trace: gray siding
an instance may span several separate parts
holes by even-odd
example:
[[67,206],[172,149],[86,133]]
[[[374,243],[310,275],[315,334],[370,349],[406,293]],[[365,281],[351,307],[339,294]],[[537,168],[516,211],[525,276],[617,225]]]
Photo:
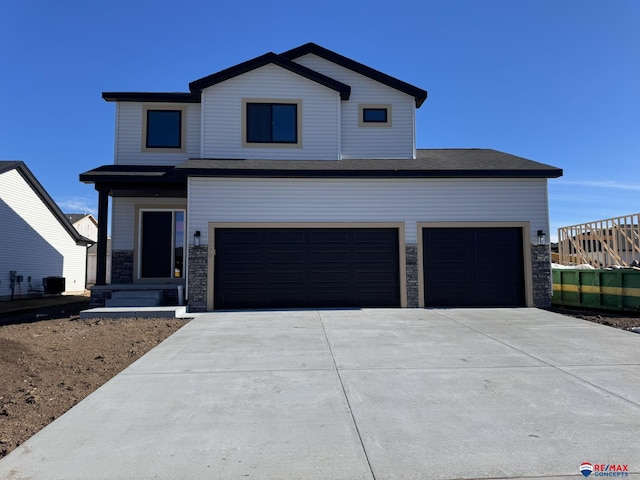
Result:
[[192,157],[198,157],[200,153],[200,136],[201,132],[200,119],[200,104],[187,104],[187,124],[186,129],[187,143],[185,152],[173,153],[143,152],[142,145],[143,105],[149,105],[160,108],[182,107],[186,104],[147,104],[132,102],[117,102],[116,107],[116,123],[115,164],[158,165],[177,165]]
[[[274,65],[267,65],[203,90],[202,97],[203,157],[269,159],[337,159],[339,154],[339,115],[340,101],[338,92]],[[302,148],[242,147],[242,98],[265,99],[302,99]]]
[[[351,96],[349,101],[342,102],[341,125],[341,132],[342,158],[413,158],[415,154],[414,122],[415,118],[415,98],[357,73],[316,56],[309,54],[294,60],[298,63],[351,86]],[[392,104],[392,124],[391,128],[360,127],[358,120],[358,108],[359,104]]]
[[529,221],[532,234],[531,242],[536,242],[535,233],[538,228],[548,232],[549,223],[546,196],[546,179],[408,179],[364,180],[342,179],[232,179],[190,178],[189,182],[188,237],[191,238],[195,230],[201,230],[205,244],[209,222],[406,222],[406,244],[417,244],[416,222],[511,221]]

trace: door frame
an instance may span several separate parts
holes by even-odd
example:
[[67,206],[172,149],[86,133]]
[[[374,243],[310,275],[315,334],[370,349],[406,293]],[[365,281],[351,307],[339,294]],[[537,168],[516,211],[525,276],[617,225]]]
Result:
[[474,221],[470,222],[417,222],[418,264],[418,274],[419,308],[425,308],[425,297],[424,292],[425,284],[424,277],[423,228],[494,228],[509,227],[521,228],[522,236],[522,246],[524,267],[523,269],[524,275],[525,303],[526,307],[533,307],[533,284],[532,265],[530,241],[530,222],[526,221]]
[[[133,238],[133,268],[132,277],[133,283],[148,284],[158,284],[156,283],[168,284],[185,285],[188,274],[188,234],[187,225],[188,211],[186,202],[181,204],[171,203],[154,205],[142,203],[134,205]],[[141,248],[141,236],[142,214],[147,211],[163,211],[180,212],[184,212],[184,264],[183,268],[184,272],[183,276],[179,278],[172,277],[168,278],[145,278],[140,276]]]
[[313,222],[208,222],[208,266],[207,277],[208,281],[207,290],[207,311],[214,311],[214,278],[216,249],[215,248],[215,228],[234,228],[238,229],[249,228],[262,228],[266,229],[283,228],[319,229],[324,228],[392,228],[398,231],[398,254],[400,298],[400,307],[407,308],[406,267],[405,240],[405,222],[325,222],[321,223]]

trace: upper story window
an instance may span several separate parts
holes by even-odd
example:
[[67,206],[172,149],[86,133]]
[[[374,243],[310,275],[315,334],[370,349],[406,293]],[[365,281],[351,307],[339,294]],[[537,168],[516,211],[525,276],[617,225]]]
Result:
[[301,147],[301,100],[265,100],[243,99],[243,146],[252,147],[260,146],[293,147]]
[[181,152],[185,151],[186,124],[185,119],[186,109],[179,107],[158,107],[148,106],[143,108],[143,130],[142,147],[143,151],[150,151]]
[[359,107],[359,127],[391,127],[391,105],[367,105],[361,104]]

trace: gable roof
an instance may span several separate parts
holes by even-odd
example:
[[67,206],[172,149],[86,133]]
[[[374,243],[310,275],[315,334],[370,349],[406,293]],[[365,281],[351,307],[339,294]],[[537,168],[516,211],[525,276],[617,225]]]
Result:
[[82,214],[72,214],[66,213],[65,215],[69,220],[72,224],[72,225],[83,219],[88,217],[90,221],[96,225],[97,227],[97,220],[92,216],[94,215],[84,213]]
[[332,160],[258,160],[226,159],[191,159],[176,167],[176,173],[188,176],[239,177],[274,178],[469,178],[556,178],[563,175],[562,169],[491,149],[419,149],[415,159],[354,159]]
[[308,43],[280,54],[270,52],[260,56],[191,82],[189,86],[190,92],[103,92],[102,97],[105,101],[136,102],[201,103],[201,90],[269,64],[273,64],[278,66],[340,93],[341,100],[349,100],[351,87],[330,77],[295,62],[295,59],[308,54],[313,54],[409,95],[415,98],[416,108],[420,107],[427,97],[426,91],[322,47],[314,43]]
[[20,174],[51,212],[52,214],[75,241],[78,245],[86,245],[95,242],[79,234],[67,218],[59,208],[40,183],[28,168],[24,162],[20,161],[0,161],[0,175],[14,169]]
[[190,83],[189,88],[192,93],[222,82],[269,64],[273,64],[334,90],[339,92],[342,100],[348,100],[350,95],[350,86],[324,75],[309,68],[298,64],[280,55],[270,52],[263,55],[218,72]]
[[419,88],[360,63],[311,42],[285,52],[280,55],[291,60],[292,60],[308,54],[312,54],[320,57],[372,79],[414,97],[416,104],[416,108],[419,108],[426,99],[428,94],[425,90]]

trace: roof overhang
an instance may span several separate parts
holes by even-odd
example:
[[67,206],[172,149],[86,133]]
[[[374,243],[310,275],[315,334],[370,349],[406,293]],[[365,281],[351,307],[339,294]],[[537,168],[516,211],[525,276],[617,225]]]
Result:
[[138,102],[161,103],[201,103],[200,93],[198,92],[140,92],[102,92],[102,98],[108,102]]
[[106,165],[83,173],[79,177],[81,182],[95,185],[96,190],[104,192],[113,197],[145,197],[186,198],[187,194],[186,177],[176,174],[174,166]]

